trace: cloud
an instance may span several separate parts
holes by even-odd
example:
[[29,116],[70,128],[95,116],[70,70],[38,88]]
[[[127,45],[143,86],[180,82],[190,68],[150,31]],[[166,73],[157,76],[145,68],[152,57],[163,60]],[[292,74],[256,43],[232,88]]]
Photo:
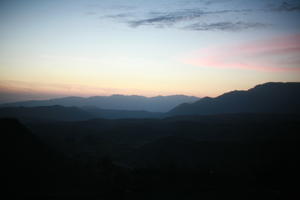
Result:
[[265,28],[269,26],[271,26],[270,25],[259,23],[244,22],[238,21],[240,22],[221,22],[206,24],[208,23],[195,23],[182,28],[187,30],[202,31],[219,31],[217,30],[226,31],[240,31],[248,29],[256,29]]
[[300,3],[298,2],[287,2],[285,1],[281,3],[278,7],[272,9],[275,11],[282,11],[289,12],[296,11],[300,11]]
[[103,17],[107,18],[118,19],[122,19],[132,17],[134,17],[134,14],[132,13],[119,13],[121,14],[107,15]]
[[238,69],[251,70],[275,72],[286,71],[300,71],[300,35],[288,35],[290,36],[279,37],[261,41],[256,41],[249,43],[232,46],[228,46],[209,48],[203,49],[183,59],[185,63],[201,67],[210,67],[224,69]]
[[221,14],[230,13],[250,12],[252,11],[251,9],[233,10],[222,10],[210,11],[206,11],[199,9],[185,9],[183,10],[171,12],[151,12],[149,17],[141,19],[133,20],[126,22],[132,27],[137,27],[147,25],[153,25],[161,27],[170,26],[180,22],[189,22],[193,20],[198,19],[204,16]]
[[[153,7],[148,10],[136,8],[135,12],[127,13],[123,12],[115,13],[111,15],[107,15],[102,17],[113,19],[126,24],[132,28],[136,28],[144,26],[152,26],[156,28],[167,28],[172,27],[189,30],[198,31],[240,31],[248,29],[263,29],[271,26],[275,26],[277,22],[263,22],[269,19],[260,19],[256,16],[260,16],[266,12],[275,14],[279,11],[296,11],[300,10],[300,6],[299,2],[293,0],[270,4],[266,7],[265,3],[258,1],[255,3],[242,3],[238,1],[219,0],[213,1],[210,0],[206,1],[198,1],[194,0],[185,6],[181,4],[181,7],[172,5],[165,11],[165,5],[155,8]],[[260,20],[258,21],[253,21],[253,19]]]
[[153,13],[150,15],[156,15],[144,19],[140,19],[132,21],[129,21],[128,24],[132,27],[136,27],[144,25],[168,25],[168,26],[172,25],[181,21],[185,21],[195,19],[200,17],[205,14],[202,10],[183,10],[185,11],[181,11],[166,13],[162,13],[156,12],[158,13]]

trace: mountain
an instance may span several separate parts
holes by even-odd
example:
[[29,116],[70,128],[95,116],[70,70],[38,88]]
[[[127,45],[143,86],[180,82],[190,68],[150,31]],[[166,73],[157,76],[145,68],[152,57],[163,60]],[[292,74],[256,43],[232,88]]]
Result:
[[50,120],[59,121],[67,121],[86,120],[94,118],[96,118],[95,116],[87,112],[75,107],[52,106],[51,106],[41,106],[37,107],[8,107],[0,108],[0,117],[6,117],[17,118],[22,121],[46,121]]
[[57,151],[58,143],[53,148],[48,145],[38,136],[16,119],[6,118],[0,118],[1,137],[0,144],[1,167],[0,168],[0,182],[2,186],[2,194],[9,199],[25,199],[33,197],[40,197],[43,199],[59,199],[67,197],[92,197],[96,196],[96,199],[103,199],[107,193],[110,197],[115,194],[119,194],[123,192],[117,189],[123,184],[130,185],[126,182],[126,178],[122,179],[122,183],[118,182],[120,176],[124,177],[127,172],[116,166],[107,159],[102,159],[95,164],[91,162],[87,163],[65,157],[62,152]]
[[103,195],[119,194],[115,197],[123,197],[127,194],[128,199],[140,199],[142,192],[168,196],[172,194],[177,195],[177,190],[186,200],[185,195],[191,193],[209,190],[207,196],[224,191],[236,192],[241,191],[236,200],[247,191],[260,191],[252,195],[260,197],[277,197],[283,186],[297,192],[297,188],[294,183],[299,179],[299,145],[300,115],[282,114],[227,114],[225,115],[195,116],[180,116],[162,119],[120,119],[116,120],[100,119],[81,121],[36,121],[25,123],[26,127],[15,120],[0,119],[1,137],[1,153],[4,168],[0,173],[4,186],[8,186],[12,194],[24,196],[44,196],[52,199],[59,198],[97,195],[98,199],[103,199]]
[[[279,146],[278,141],[273,142],[249,142],[245,143],[236,141],[199,141],[181,137],[169,136],[171,137],[165,137],[146,144],[135,151],[129,158],[130,164],[141,168],[153,167],[156,168],[179,168],[198,169],[210,171],[218,171],[225,170],[229,172],[233,169],[236,174],[238,170],[245,171],[249,171],[248,167],[254,164],[261,155],[262,151],[268,155],[264,155],[264,160],[271,163],[275,161],[275,155],[278,150],[279,152]],[[261,160],[259,164],[263,164]]]
[[165,96],[148,97],[133,95],[129,96],[125,95],[114,95],[110,96],[97,96],[85,98],[81,97],[69,97],[53,99],[45,100],[26,101],[20,102],[2,104],[1,107],[11,107],[22,106],[26,107],[47,106],[57,105],[66,106],[74,106],[78,107],[89,106],[95,106],[103,109],[124,110],[128,110],[139,111],[141,110],[153,112],[166,112],[170,110],[180,104],[188,102],[188,103],[193,102],[200,99],[198,97],[190,96],[179,95]]
[[[161,119],[120,119],[116,120],[100,119],[96,119],[84,121],[60,122],[34,122],[26,125],[36,134],[42,137],[43,141],[65,153],[74,157],[80,157],[85,156],[98,158],[104,155],[109,155],[116,160],[125,164],[141,167],[149,162],[150,165],[163,161],[167,161],[166,157],[180,162],[178,164],[183,166],[183,157],[185,157],[187,166],[195,166],[192,160],[199,161],[194,156],[204,159],[205,155],[216,155],[207,151],[203,145],[212,144],[210,148],[210,152],[216,151],[215,147],[219,146],[224,143],[229,143],[229,148],[232,144],[259,143],[263,143],[266,141],[273,141],[270,143],[275,143],[287,141],[299,141],[300,119],[299,115],[275,114],[226,114],[228,115],[176,117]],[[194,147],[198,145],[200,149]],[[221,148],[219,152],[223,151]]]
[[0,108],[0,117],[5,117],[16,118],[22,121],[53,121],[74,121],[87,120],[96,118],[111,119],[125,119],[132,118],[130,119],[149,118],[161,118],[163,115],[163,113],[158,113],[143,111],[114,110],[100,109],[96,107],[91,106],[78,108],[76,107],[69,107],[61,106],[55,105],[57,106],[49,106],[27,107],[6,107]]
[[236,113],[300,113],[300,83],[293,82],[285,83],[279,83],[272,82],[259,85],[246,91],[235,91],[229,92],[215,98],[206,97],[199,100],[193,103],[185,103],[178,106],[173,109],[167,113],[168,116],[181,115],[209,115],[213,114]]
[[1,170],[0,175],[2,184],[4,184],[3,192],[8,192],[9,199],[18,199],[26,194],[33,193],[37,195],[38,194],[47,187],[51,187],[53,189],[52,185],[56,185],[53,171],[56,171],[56,163],[61,157],[52,152],[49,147],[42,142],[37,136],[32,134],[30,130],[18,121],[14,119],[6,119],[0,119],[1,137],[0,147],[1,151],[0,153],[1,157]]
[[125,119],[129,118],[133,119],[146,118],[159,118],[163,116],[163,113],[156,112],[140,111],[119,110],[99,109],[101,108],[90,106],[84,106],[86,107],[81,107],[82,110],[86,111],[95,116],[98,118],[111,119]]

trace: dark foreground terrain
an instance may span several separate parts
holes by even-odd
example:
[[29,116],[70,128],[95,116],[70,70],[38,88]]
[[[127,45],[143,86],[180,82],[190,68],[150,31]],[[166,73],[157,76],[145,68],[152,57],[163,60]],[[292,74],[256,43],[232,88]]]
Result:
[[223,199],[228,197],[232,199],[299,199],[299,188],[297,183],[299,179],[299,150],[300,116],[288,114],[228,114],[224,115],[177,117],[161,119],[123,119],[117,120],[99,119],[83,121],[31,121],[24,124],[15,119],[1,119],[1,181],[9,198],[13,199],[17,198],[36,197],[44,199],[64,199],[69,197],[83,199],[101,199],[105,198],[124,199]]

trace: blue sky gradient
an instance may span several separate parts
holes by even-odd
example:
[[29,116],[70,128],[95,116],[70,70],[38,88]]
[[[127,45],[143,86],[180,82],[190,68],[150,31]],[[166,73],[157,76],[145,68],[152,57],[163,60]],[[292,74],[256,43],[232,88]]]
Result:
[[201,96],[216,96],[233,89],[246,89],[261,83],[271,81],[300,81],[300,73],[300,1],[264,0],[245,1],[239,0],[171,0],[155,0],[151,1],[133,0],[129,1],[119,0],[86,1],[58,0],[31,0],[23,1],[9,0],[0,2],[0,102],[30,99],[40,99],[53,97],[74,95],[85,96],[119,94],[135,94],[149,96],[179,94]]

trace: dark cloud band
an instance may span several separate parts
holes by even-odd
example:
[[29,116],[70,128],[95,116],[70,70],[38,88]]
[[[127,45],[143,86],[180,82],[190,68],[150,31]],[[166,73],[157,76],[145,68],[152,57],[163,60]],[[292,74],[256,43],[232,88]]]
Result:
[[244,22],[238,21],[240,22],[220,22],[207,24],[205,23],[194,23],[183,28],[187,30],[202,31],[219,31],[217,30],[226,31],[240,31],[248,29],[257,29],[269,27],[270,25],[260,23],[256,23]]

